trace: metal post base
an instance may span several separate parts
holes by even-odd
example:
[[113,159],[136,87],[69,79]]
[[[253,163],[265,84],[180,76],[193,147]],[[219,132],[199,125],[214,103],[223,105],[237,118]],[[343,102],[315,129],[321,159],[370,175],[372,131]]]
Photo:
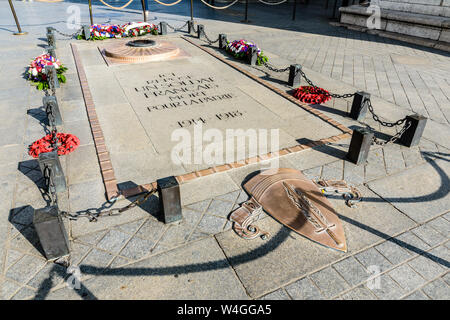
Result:
[[366,100],[370,99],[370,93],[364,92],[357,92],[354,97],[350,113],[349,114],[350,117],[355,120],[360,121],[364,120],[368,110],[368,107],[366,103],[365,104]]
[[289,76],[288,81],[288,85],[292,87],[295,87],[300,85],[301,83],[301,75],[300,70],[302,69],[301,65],[297,64],[292,64],[294,65],[290,65]]
[[167,35],[167,23],[165,22],[160,22],[160,35]]
[[17,33],[13,33],[13,35],[26,35],[29,33],[27,32],[15,32]]
[[84,25],[82,26],[83,30],[83,33],[85,40],[89,40],[91,35],[90,28],[90,26],[88,25]]
[[47,260],[53,260],[70,254],[70,246],[66,230],[57,206],[51,206],[40,209],[34,210],[33,224]]
[[405,117],[407,118],[405,125],[409,122],[411,123],[410,127],[406,130],[400,138],[399,141],[402,145],[409,147],[417,146],[419,143],[425,128],[426,123],[428,119],[421,115],[416,114]]
[[46,51],[53,57],[56,59],[57,58],[56,56],[56,52],[54,47],[52,46],[45,46]]
[[204,25],[199,24],[197,28],[197,38],[200,39],[201,39],[201,38],[204,34]]
[[193,20],[189,20],[191,21],[188,21],[188,33],[190,34],[194,33],[195,29],[194,25],[194,21]]
[[360,128],[353,130],[353,132],[348,152],[346,156],[346,159],[355,164],[358,165],[366,163],[372,142],[373,141],[374,133],[364,128]]
[[163,223],[171,223],[182,219],[181,202],[179,185],[177,181],[173,175],[169,177],[160,179],[157,180],[157,188],[159,196],[160,202],[160,206],[162,213]]
[[254,47],[250,47],[250,48],[248,56],[248,63],[253,66],[257,64],[257,56],[258,58],[257,49]]
[[63,170],[56,150],[55,151],[44,153],[40,153],[38,160],[41,172],[44,177],[46,173],[46,170],[50,170],[52,182],[56,192],[63,192],[67,190],[66,182]]
[[223,50],[226,48],[227,44],[227,38],[226,34],[219,34],[219,48]]
[[58,104],[57,99],[55,96],[44,96],[43,99],[43,105],[45,109],[49,122],[50,127],[58,126],[63,124],[61,115]]

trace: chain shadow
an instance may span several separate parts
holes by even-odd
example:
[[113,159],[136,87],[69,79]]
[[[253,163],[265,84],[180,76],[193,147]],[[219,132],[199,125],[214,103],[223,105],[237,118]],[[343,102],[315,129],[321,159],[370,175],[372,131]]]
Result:
[[[160,222],[164,222],[163,220],[162,213],[160,209],[160,202],[157,193],[155,193],[142,203],[138,203],[138,207],[148,213]],[[151,190],[144,189],[132,181],[125,181],[127,182],[122,182],[117,185],[119,190],[132,189],[138,190],[138,192],[142,193],[135,196],[125,198],[131,202],[133,202],[144,193]]]

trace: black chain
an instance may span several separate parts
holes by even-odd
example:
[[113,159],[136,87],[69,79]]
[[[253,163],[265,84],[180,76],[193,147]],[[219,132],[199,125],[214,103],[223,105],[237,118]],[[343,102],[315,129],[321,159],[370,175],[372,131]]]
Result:
[[364,103],[366,103],[368,107],[368,109],[371,113],[374,120],[383,126],[388,127],[398,126],[403,124],[407,119],[406,117],[398,120],[395,122],[388,122],[380,120],[378,115],[375,114],[374,111],[370,98],[364,101]]
[[264,66],[271,71],[279,73],[282,73],[287,71],[291,68],[290,67],[282,68],[277,68],[271,65],[265,61],[262,61],[262,65]]
[[51,27],[53,31],[54,31],[59,34],[65,37],[67,37],[67,39],[70,39],[75,37],[79,35],[83,29],[83,28],[78,29],[75,33],[71,34],[67,34],[60,31],[53,27]]
[[374,135],[373,139],[372,144],[376,144],[382,146],[384,146],[390,143],[394,143],[396,141],[408,130],[411,125],[411,122],[407,122],[404,127],[398,132],[388,140],[384,141],[377,139]]
[[[71,220],[77,220],[80,218],[84,217],[88,218],[90,222],[97,222],[99,217],[110,216],[114,216],[122,214],[122,213],[131,209],[141,204],[147,200],[151,196],[156,192],[156,188],[152,188],[152,189],[139,197],[134,201],[126,206],[121,208],[117,208],[106,210],[93,209],[89,209],[84,211],[80,211],[76,213],[70,213],[65,211],[61,211],[61,215]],[[113,203],[114,204],[116,200],[114,200]]]
[[213,44],[217,43],[220,39],[220,38],[219,36],[216,40],[212,41],[207,35],[206,32],[203,32],[203,34],[205,37],[207,41],[210,45]]
[[50,200],[50,205],[57,205],[58,201],[58,199],[56,189],[54,185],[53,178],[53,173],[51,169],[47,164],[44,168],[43,177],[44,175],[44,181],[46,188],[46,193]]
[[334,98],[349,98],[355,96],[356,93],[341,94],[329,93],[318,87],[308,78],[304,72],[300,69],[299,71],[301,75],[309,85],[313,87],[317,90],[323,94],[330,96]]
[[175,32],[180,31],[181,31],[188,25],[189,21],[186,21],[184,25],[178,28],[175,27],[170,25],[170,24],[167,23],[167,26]]

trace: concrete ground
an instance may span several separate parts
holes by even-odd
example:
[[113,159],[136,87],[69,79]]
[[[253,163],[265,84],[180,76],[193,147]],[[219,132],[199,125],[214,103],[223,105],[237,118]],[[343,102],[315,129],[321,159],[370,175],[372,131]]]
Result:
[[[219,13],[196,5],[196,20],[204,24],[208,35],[214,39],[219,32],[227,33],[229,39],[246,38],[257,43],[278,67],[300,62],[309,77],[320,86],[339,93],[363,90],[370,92],[375,111],[387,120],[395,120],[414,111],[430,118],[419,147],[406,148],[396,144],[372,148],[366,165],[356,166],[343,160],[350,141],[344,140],[280,157],[280,166],[296,168],[312,178],[344,179],[362,190],[364,199],[356,209],[347,208],[340,197],[330,198],[343,223],[349,250],[345,254],[322,247],[288,230],[268,216],[261,217],[258,226],[272,234],[268,240],[243,241],[231,230],[226,216],[247,197],[241,188],[242,179],[262,165],[256,164],[197,179],[182,185],[183,211],[184,220],[181,224],[166,226],[156,219],[158,209],[156,197],[122,215],[105,218],[95,223],[83,219],[67,222],[72,247],[71,264],[80,268],[81,286],[72,290],[67,284],[71,278],[65,267],[46,261],[31,223],[33,210],[47,205],[42,193],[43,181],[37,163],[27,155],[27,146],[44,135],[45,114],[41,108],[43,94],[28,85],[22,74],[29,60],[41,53],[45,42],[45,27],[51,25],[64,32],[74,33],[66,27],[67,9],[74,2],[46,3],[26,3],[15,1],[17,13],[27,36],[12,36],[15,28],[7,3],[1,2],[0,37],[4,44],[0,50],[0,108],[4,116],[0,130],[0,298],[5,299],[291,299],[450,299],[449,259],[450,203],[449,189],[450,129],[449,125],[450,95],[448,76],[450,62],[448,54],[331,26],[317,11],[300,7],[296,22],[290,22],[290,7],[281,5],[269,11],[263,6],[252,5],[251,25],[241,26],[241,5]],[[77,211],[105,206],[105,192],[87,124],[86,113],[68,40],[58,35],[58,56],[68,68],[68,83],[58,92],[64,121],[64,130],[83,137],[81,149],[61,159],[68,179],[69,191],[61,196],[63,209]],[[164,20],[175,26],[183,25],[189,13],[187,4],[164,9],[152,3],[150,19],[157,22]],[[141,21],[141,14],[130,9],[120,12],[94,5],[95,23]],[[350,127],[361,125],[344,116],[351,101],[334,99],[329,103],[318,107],[323,113]],[[281,76],[260,68],[248,68],[255,74],[275,83]],[[396,133],[378,125],[367,115],[365,123],[386,135]],[[87,5],[77,4],[81,10],[83,23],[89,23]],[[113,205],[119,207],[129,203],[130,198]]]

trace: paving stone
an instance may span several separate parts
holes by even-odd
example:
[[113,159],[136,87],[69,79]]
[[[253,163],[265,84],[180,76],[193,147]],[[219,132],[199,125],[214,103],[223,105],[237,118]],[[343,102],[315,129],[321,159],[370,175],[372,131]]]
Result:
[[385,300],[389,300],[398,299],[405,293],[403,289],[397,284],[388,276],[389,275],[384,274],[379,277],[379,287],[375,286],[375,282],[378,281],[375,277],[373,280],[374,287],[368,287],[372,284],[365,284],[379,299]]
[[240,190],[238,190],[216,197],[216,199],[229,201],[233,203],[235,202],[240,193]]
[[327,180],[341,180],[343,177],[343,161],[337,161],[329,164],[324,165],[322,169],[322,173],[321,178]]
[[156,242],[161,236],[166,229],[167,227],[161,222],[153,218],[149,218],[139,230],[136,234],[138,237]]
[[412,232],[422,240],[431,246],[434,246],[446,240],[447,238],[442,235],[430,226],[427,225],[423,225],[412,230]]
[[335,263],[332,267],[337,270],[340,275],[351,285],[353,286],[363,282],[363,281],[367,280],[370,274],[367,271],[353,256],[339,262]]
[[179,245],[185,243],[193,232],[195,227],[198,223],[203,214],[192,210],[188,213],[183,215],[183,220],[181,223],[169,226],[163,235],[158,243],[158,246],[154,249],[157,250],[159,245],[165,248],[171,248]]
[[450,299],[450,287],[441,279],[437,279],[430,283],[429,283],[422,288],[422,291],[428,296],[435,300],[446,300]]
[[6,279],[6,280],[3,281],[0,287],[1,291],[0,290],[2,300],[10,299],[15,292],[20,288],[20,286],[14,282],[10,281]]
[[387,240],[374,248],[390,261],[393,265],[399,264],[411,257],[411,254],[407,251],[402,248],[401,245],[393,241]]
[[431,259],[439,264],[444,267],[450,268],[450,249],[443,245],[434,248],[427,253],[430,255],[428,255]]
[[29,299],[33,297],[36,293],[36,292],[26,287],[22,287],[12,298],[12,300],[20,300]]
[[135,260],[141,259],[152,252],[152,249],[155,243],[153,241],[149,240],[142,239],[136,236],[129,241],[125,247],[120,253],[120,255],[124,256],[130,259]]
[[329,267],[317,272],[310,275],[310,279],[316,284],[325,296],[325,297],[330,298],[335,296],[349,287],[347,283],[333,268]]
[[237,204],[241,204],[243,202],[247,201],[249,198],[248,194],[243,190],[241,190],[239,195],[236,201]]
[[97,247],[101,249],[112,253],[115,254],[119,253],[119,252],[126,243],[130,237],[131,236],[127,234],[113,229],[108,232],[97,245]]
[[133,262],[130,260],[126,259],[122,257],[115,257],[113,261],[110,266],[110,268],[114,268],[123,266],[124,265]]
[[5,266],[6,269],[19,260],[24,254],[15,250],[11,249],[9,249],[8,252],[8,254]]
[[202,201],[187,205],[186,207],[193,210],[197,211],[201,213],[205,212],[205,211],[208,207],[211,202],[211,199],[207,199]]
[[404,298],[404,300],[430,300],[430,298],[425,295],[422,291],[418,290],[419,291],[416,291]]
[[404,264],[388,272],[388,275],[401,286],[401,287],[407,291],[412,291],[420,286],[425,283],[425,279],[417,273],[407,264]]
[[123,224],[116,227],[117,229],[128,234],[133,235],[136,231],[144,222],[145,221],[141,219],[130,223]]
[[300,278],[306,274],[308,270],[313,270],[329,264],[343,254],[313,243],[309,240],[293,232],[291,232],[273,219],[264,219],[257,223],[261,229],[270,233],[271,237],[267,240],[263,240],[259,238],[247,241],[237,236],[232,230],[221,233],[215,236],[246,290],[251,297],[257,297],[273,290],[296,278]]
[[355,258],[363,265],[367,268],[375,266],[376,267],[382,272],[392,267],[392,264],[384,257],[377,251],[373,248],[371,248],[367,250],[362,252],[355,255]]
[[92,275],[96,275],[100,274],[103,270],[112,260],[114,256],[111,254],[97,249],[93,249],[83,260],[80,264],[79,267],[81,271],[82,275],[82,280],[85,276]]
[[441,278],[444,280],[449,286],[450,284],[450,273],[448,273]]
[[12,268],[8,269],[5,276],[20,283],[25,283],[46,264],[44,259],[29,255],[26,255],[18,261]]
[[120,268],[109,269],[103,273],[101,277],[95,277],[83,283],[89,291],[94,293],[98,299],[213,299],[248,299],[242,286],[227,261],[221,249],[213,238],[207,238],[167,252],[153,256],[136,263]]
[[343,178],[348,184],[353,185],[358,185],[362,184],[365,180],[364,174],[365,170],[364,166],[360,165],[358,166],[345,160],[344,165],[344,176]]
[[275,291],[260,298],[260,300],[291,300],[286,291],[282,289],[279,289]]
[[321,175],[322,171],[322,166],[319,166],[317,167],[305,170],[302,171],[302,172],[308,179],[312,180],[319,179]]
[[448,236],[450,233],[450,222],[442,217],[439,217],[435,219],[428,222],[427,225],[430,226],[439,232],[444,236]]
[[77,265],[84,257],[87,253],[89,251],[90,247],[80,243],[75,242],[71,242],[71,255],[70,253],[71,262],[73,265]]
[[402,234],[394,238],[394,239],[391,241],[396,243],[413,255],[418,254],[422,254],[430,248],[430,246],[424,242],[418,237],[414,234],[412,232],[408,231],[408,232]]
[[88,245],[96,245],[104,236],[107,232],[106,230],[101,230],[101,231],[86,235],[81,236],[74,239]]
[[213,199],[208,209],[207,210],[207,214],[210,214],[226,218],[228,217],[232,209],[233,205],[233,203],[219,200],[215,199]]
[[201,232],[210,234],[214,234],[218,233],[222,231],[227,221],[223,218],[220,218],[213,216],[205,214],[200,221],[197,227],[197,230]]
[[444,270],[441,266],[430,259],[421,255],[407,263],[418,273],[423,277],[428,280],[430,280],[436,277],[441,274]]
[[39,271],[27,284],[27,285],[32,287],[41,291],[44,290],[49,290],[63,281],[68,274],[66,272],[66,268],[63,267],[57,264],[51,263],[47,263],[42,270]]
[[295,300],[315,300],[324,299],[320,291],[316,285],[308,278],[303,278],[299,280],[287,286],[286,285],[286,290],[291,297]]
[[369,152],[369,157],[368,155],[367,163],[365,166],[365,179],[366,181],[370,181],[378,178],[386,176],[386,172],[385,167],[383,153],[381,149],[378,149],[371,152]]
[[[444,185],[445,181],[442,177],[444,172],[450,172],[450,162],[438,160],[434,162],[429,162],[391,176],[369,183],[369,187],[386,200],[417,222],[424,222],[439,215],[440,214],[447,211],[450,206],[450,195],[447,191],[448,188]],[[421,181],[421,183],[410,183],[413,181]],[[424,188],[425,184],[428,187]]]
[[345,293],[341,296],[343,300],[377,300],[376,296],[372,293],[371,292],[370,290],[363,286],[359,286],[349,291],[350,292]]

